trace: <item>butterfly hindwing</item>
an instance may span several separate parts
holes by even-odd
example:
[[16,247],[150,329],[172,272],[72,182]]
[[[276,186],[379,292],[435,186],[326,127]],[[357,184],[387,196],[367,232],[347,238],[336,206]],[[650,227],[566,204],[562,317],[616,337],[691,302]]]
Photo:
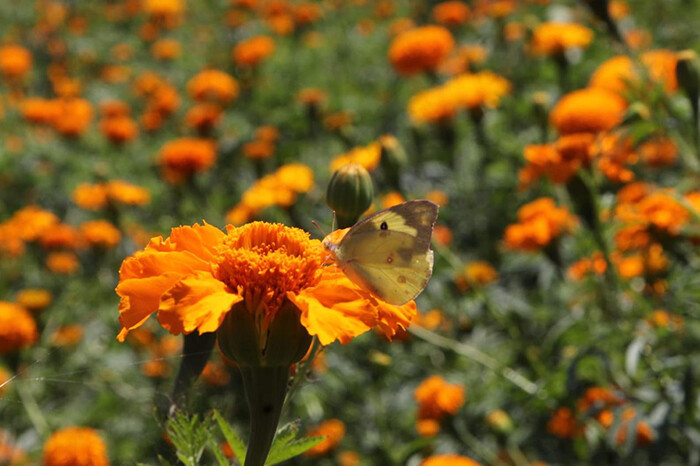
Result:
[[413,299],[423,290],[432,273],[433,259],[430,243],[433,226],[437,216],[437,205],[429,201],[420,200],[407,202],[377,213],[360,222],[350,229],[337,248],[336,256],[342,269],[352,281],[365,288],[390,304],[403,304]]

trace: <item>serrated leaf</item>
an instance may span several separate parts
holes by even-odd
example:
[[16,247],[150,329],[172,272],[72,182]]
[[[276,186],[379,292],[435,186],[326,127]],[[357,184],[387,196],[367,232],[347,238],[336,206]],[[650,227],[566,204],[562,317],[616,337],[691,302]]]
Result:
[[291,442],[272,454],[269,455],[265,463],[266,466],[271,466],[299,455],[313,447],[322,441],[326,439],[326,437],[310,437]]
[[246,455],[246,445],[240,437],[224,419],[217,410],[214,410],[214,417],[225,439],[233,451],[236,458],[240,464],[244,464]]
[[270,450],[270,455],[274,452],[279,448],[283,447],[295,439],[299,430],[300,423],[296,420],[285,425],[277,431],[277,432]]

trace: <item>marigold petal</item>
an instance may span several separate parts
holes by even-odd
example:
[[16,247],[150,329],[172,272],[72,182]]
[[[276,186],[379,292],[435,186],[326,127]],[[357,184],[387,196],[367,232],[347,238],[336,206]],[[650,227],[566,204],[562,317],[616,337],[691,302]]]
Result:
[[393,337],[396,333],[398,327],[407,328],[412,320],[417,314],[417,308],[414,300],[400,306],[397,306],[382,302],[381,300],[377,300],[378,316],[377,328],[388,338]]
[[326,345],[332,343],[336,339],[345,344],[355,337],[367,331],[377,324],[378,316],[375,302],[362,295],[357,287],[339,271],[324,271],[325,277],[315,286],[304,290],[298,294],[289,293],[288,297],[301,311],[301,322],[310,334],[318,337],[321,344]]
[[118,294],[122,297],[119,306],[119,321],[123,328],[117,337],[119,341],[124,341],[129,330],[139,327],[150,315],[158,309],[160,297],[183,277],[181,273],[165,273],[164,274],[150,277],[127,279],[120,282],[116,290]]
[[201,333],[213,332],[217,330],[226,314],[234,304],[243,300],[241,296],[235,294],[222,282],[216,279],[209,272],[200,272],[176,283],[161,297],[158,312],[158,321],[173,334],[189,333],[197,329]]

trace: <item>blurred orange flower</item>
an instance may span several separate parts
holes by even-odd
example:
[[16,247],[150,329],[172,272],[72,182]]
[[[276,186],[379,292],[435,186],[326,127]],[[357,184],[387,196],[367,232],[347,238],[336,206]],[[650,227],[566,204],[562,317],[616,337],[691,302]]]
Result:
[[310,457],[317,457],[326,455],[331,451],[337,448],[340,444],[345,435],[346,431],[344,423],[338,419],[330,419],[323,422],[308,434],[309,437],[315,437],[320,436],[326,438],[310,449],[305,452],[305,456]]
[[38,333],[35,321],[29,312],[22,307],[16,304],[4,301],[0,301],[0,354],[4,354],[22,349],[35,343],[38,338]]
[[505,245],[510,249],[528,251],[534,251],[545,247],[553,240],[562,234],[571,231],[576,224],[576,218],[570,214],[566,208],[556,206],[553,199],[544,197],[522,206],[518,211],[518,223],[510,225],[506,228],[504,237]]
[[259,35],[243,41],[235,46],[232,53],[234,62],[239,66],[249,68],[257,66],[264,60],[273,54],[275,49],[275,43],[273,39],[267,36]]
[[397,36],[392,42],[389,49],[389,59],[396,72],[406,76],[424,72],[434,71],[451,52],[454,48],[455,42],[449,30],[440,26],[425,26],[406,31]]
[[592,75],[589,83],[590,87],[603,89],[617,93],[622,93],[628,90],[630,83],[638,83],[647,73],[652,82],[661,84],[667,92],[674,92],[678,87],[675,71],[677,60],[676,54],[668,50],[655,50],[641,53],[640,64],[646,68],[642,74],[638,69],[638,65],[629,56],[623,55],[613,57],[602,63]]
[[0,47],[0,73],[9,79],[17,79],[26,75],[31,68],[32,62],[32,55],[26,48],[18,45],[6,45]]
[[572,92],[563,96],[556,105],[550,115],[550,122],[560,134],[585,133],[596,133],[614,128],[622,121],[627,105],[624,99],[613,92],[598,88],[587,88]]
[[46,265],[49,270],[55,273],[65,275],[70,275],[74,273],[78,270],[80,264],[79,264],[77,256],[71,252],[51,252],[46,258]]
[[107,249],[112,248],[118,245],[121,239],[121,232],[112,224],[105,220],[95,220],[82,223],[80,229],[83,239],[91,246]]
[[19,305],[32,312],[38,312],[49,306],[53,300],[53,296],[51,292],[45,289],[33,288],[26,288],[18,292],[15,299]]
[[90,428],[84,427],[68,427],[55,432],[50,437],[44,445],[42,460],[45,466],[59,466],[72,465],[109,466],[109,460],[105,443],[96,431]]
[[166,143],[161,149],[158,155],[160,165],[163,171],[163,177],[169,182],[173,184],[178,184],[183,182],[198,172],[205,171],[212,167],[216,160],[216,147],[214,142],[206,139],[183,138],[179,138]]
[[593,38],[593,32],[588,28],[578,24],[574,24],[547,22],[539,25],[534,29],[530,45],[532,52],[537,55],[561,55],[567,50],[573,48],[586,48],[591,42]]
[[470,17],[471,13],[469,8],[466,3],[458,0],[445,1],[434,6],[432,12],[433,18],[437,23],[452,27],[463,25]]
[[425,459],[421,462],[421,466],[479,466],[481,464],[467,457],[454,454],[443,454],[441,455],[434,455]]
[[239,93],[239,86],[237,81],[231,76],[223,71],[215,70],[207,70],[201,72],[189,80],[187,87],[187,91],[192,98],[198,101],[209,101],[224,105],[229,103],[237,97]]
[[456,414],[464,404],[465,400],[465,388],[460,385],[447,383],[445,379],[437,375],[427,377],[415,390],[414,397],[418,405],[418,419],[432,419],[439,420],[447,416]]

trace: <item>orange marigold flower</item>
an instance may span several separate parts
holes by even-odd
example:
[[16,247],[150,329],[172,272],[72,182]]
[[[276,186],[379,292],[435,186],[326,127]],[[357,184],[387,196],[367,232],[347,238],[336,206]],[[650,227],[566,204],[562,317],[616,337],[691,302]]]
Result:
[[439,433],[441,429],[440,423],[434,419],[419,419],[416,423],[416,429],[417,433],[423,437],[433,437]]
[[323,103],[328,100],[328,96],[326,92],[322,89],[316,88],[306,88],[299,91],[296,96],[296,100],[305,105],[310,106],[317,106]]
[[687,209],[678,202],[671,194],[661,191],[656,191],[646,196],[638,202],[637,209],[640,216],[649,224],[662,231],[672,234],[677,234],[682,226],[683,226],[690,220],[690,214]]
[[622,121],[627,105],[624,99],[615,93],[600,88],[586,88],[569,93],[563,96],[555,106],[550,115],[550,121],[560,134],[583,133],[596,133],[614,128]]
[[255,140],[247,143],[243,145],[242,150],[245,157],[252,160],[263,160],[269,158],[274,154],[275,148],[274,144],[267,141],[261,140]]
[[504,78],[490,71],[482,71],[482,72],[467,74],[457,77],[449,81],[444,85],[448,92],[460,107],[472,110],[483,107],[494,108],[498,106],[502,97],[510,93],[512,87],[510,82]]
[[645,319],[648,325],[657,328],[668,328],[672,330],[678,330],[682,328],[684,323],[684,318],[678,314],[671,313],[665,310],[654,310],[651,315],[650,315]]
[[100,130],[105,137],[111,142],[115,144],[121,144],[135,139],[138,134],[138,126],[132,118],[124,116],[122,117],[115,117],[103,119],[100,123]]
[[70,225],[64,224],[58,224],[42,232],[39,238],[39,244],[46,249],[61,249],[59,248],[72,249],[77,248],[81,239],[78,230]]
[[434,455],[427,458],[422,461],[420,466],[479,466],[481,464],[467,457],[454,454],[444,454],[442,455]]
[[205,366],[200,376],[204,383],[210,386],[219,387],[228,385],[230,379],[230,375],[226,366],[221,361],[209,361]]
[[646,248],[651,242],[651,237],[645,225],[641,224],[635,224],[633,225],[627,225],[620,229],[615,235],[615,244],[617,249],[622,252]]
[[29,288],[18,291],[15,300],[19,305],[32,312],[38,312],[44,309],[50,305],[53,299],[52,293],[48,290],[35,288]]
[[17,211],[9,221],[18,237],[25,241],[32,241],[36,240],[46,231],[52,228],[59,223],[58,217],[54,214],[37,206],[32,205],[23,208]]
[[376,299],[367,291],[356,286],[336,266],[324,266],[327,254],[321,242],[310,239],[308,233],[279,224],[254,222],[238,228],[228,227],[227,234],[208,224],[172,228],[170,238],[154,237],[145,249],[124,261],[120,269],[120,281],[116,290],[121,298],[119,310],[122,329],[117,338],[123,342],[129,331],[142,325],[150,314],[157,312],[158,321],[173,334],[215,332],[234,304],[241,302],[258,323],[260,334],[264,336],[282,303],[289,301],[299,309],[301,323],[311,335],[316,335],[324,346],[337,339],[344,343],[378,325],[387,336],[393,335],[399,326],[406,327],[416,311],[414,302],[401,306],[392,306]]
[[317,457],[325,455],[339,446],[346,433],[346,428],[343,422],[338,419],[330,419],[325,421],[310,432],[308,436],[311,437],[321,436],[326,438],[310,449],[305,452],[305,455],[309,457]]
[[449,384],[440,376],[434,375],[423,381],[414,391],[414,397],[419,406],[418,411],[418,419],[434,419],[439,420],[447,416],[456,414],[464,404],[466,391],[463,386],[456,384]]
[[433,7],[433,11],[432,12],[434,20],[438,23],[451,27],[463,25],[470,17],[471,13],[469,8],[466,3],[458,0],[452,0],[440,3]]
[[582,431],[582,427],[577,420],[572,410],[567,407],[561,407],[554,412],[547,424],[547,431],[552,434],[560,438],[567,439],[573,438],[580,435]]
[[42,457],[44,466],[63,466],[67,465],[78,466],[109,466],[109,460],[105,443],[95,430],[87,427],[68,427],[55,432],[50,437],[45,443]]
[[150,193],[147,189],[140,186],[131,184],[121,180],[112,180],[107,183],[106,188],[108,199],[112,202],[117,204],[132,205],[143,205],[150,202]]
[[[15,466],[15,465],[20,466],[28,463],[25,453],[16,445],[15,441],[6,431],[0,430],[0,464]],[[5,372],[5,375],[0,374],[0,384],[2,387],[0,389],[0,396],[5,389],[6,389],[8,385],[2,385],[2,384],[9,380],[10,374]],[[0,373],[4,372],[2,368],[0,368]],[[7,380],[3,380],[6,376]]]
[[594,386],[587,389],[582,398],[577,401],[577,410],[583,412],[597,408],[622,405],[625,401],[625,399],[617,395],[613,390],[603,387]]
[[408,103],[408,113],[414,123],[442,123],[447,122],[455,116],[459,109],[453,95],[447,91],[445,87],[441,86],[436,88],[426,90],[412,96]]
[[223,111],[219,104],[205,103],[196,104],[188,110],[185,116],[185,120],[187,125],[200,131],[201,132],[205,132],[218,124],[222,117]]
[[274,53],[275,49],[275,43],[273,39],[267,36],[259,35],[243,41],[235,46],[232,53],[234,62],[241,67],[255,67]]
[[190,80],[187,85],[187,91],[192,98],[198,101],[212,101],[221,104],[228,104],[238,96],[239,92],[239,86],[237,81],[231,76],[223,71],[215,70],[207,70],[199,73]]
[[125,117],[131,115],[131,109],[129,105],[125,102],[120,100],[112,99],[101,102],[99,107],[100,113],[103,118],[108,118]]
[[168,38],[161,39],[153,43],[151,47],[151,53],[153,57],[159,60],[173,60],[181,55],[182,48],[180,43],[176,39]]
[[269,125],[264,125],[266,126],[261,126],[257,128],[255,132],[255,136],[257,140],[266,141],[272,143],[276,142],[279,138],[279,131],[276,127]]
[[69,275],[74,273],[79,267],[78,257],[73,252],[51,252],[46,259],[46,266],[51,271],[58,274]]
[[294,21],[295,21],[297,25],[306,25],[317,21],[321,16],[321,10],[319,4],[309,1],[303,1],[294,5],[293,10]]
[[554,239],[566,232],[571,231],[576,223],[575,219],[566,208],[557,208],[553,199],[545,197],[536,200],[521,207],[518,211],[518,223],[510,225],[506,228],[504,240],[506,245],[509,249],[532,251],[545,247]]
[[667,92],[674,92],[678,87],[675,71],[677,60],[676,54],[668,50],[656,50],[643,53],[641,57],[641,65],[646,68],[644,74],[638,71],[638,66],[629,56],[623,55],[613,57],[602,63],[592,75],[589,83],[590,87],[603,89],[617,93],[622,93],[628,90],[630,83],[637,83],[648,74],[652,82],[662,85]]
[[675,142],[671,139],[665,136],[657,136],[645,142],[639,146],[638,150],[642,160],[647,165],[657,168],[672,166],[676,161],[678,157],[678,148]]
[[391,43],[389,51],[389,60],[396,71],[403,75],[412,75],[417,73],[434,71],[451,52],[454,48],[455,42],[449,30],[440,26],[425,26],[406,31],[397,36]]
[[75,98],[57,100],[58,110],[58,117],[53,121],[53,125],[57,131],[65,136],[72,137],[78,136],[86,131],[92,120],[93,114],[93,109],[91,104],[87,100]]
[[353,451],[342,451],[338,456],[338,462],[339,466],[360,466],[361,460],[359,454]]
[[330,162],[330,171],[333,172],[337,170],[341,167],[348,164],[358,164],[369,171],[373,170],[380,164],[382,148],[380,142],[374,142],[366,146],[357,147],[346,153],[337,156]]
[[32,55],[26,48],[18,45],[8,45],[0,47],[0,72],[7,78],[13,79],[20,78],[26,74],[30,70],[32,63]]
[[482,288],[498,279],[498,273],[489,263],[482,261],[475,261],[467,264],[464,268],[455,278],[455,284],[459,290],[463,292],[466,291],[472,287]]
[[578,281],[582,280],[588,273],[593,273],[597,275],[603,275],[607,269],[607,264],[601,252],[597,251],[590,257],[581,259],[570,266],[567,270],[567,276],[573,280]]
[[22,349],[35,343],[38,338],[38,333],[36,324],[30,313],[22,307],[16,304],[4,301],[0,301],[0,354],[4,354]]
[[59,106],[55,100],[39,98],[27,98],[22,101],[20,105],[20,110],[24,119],[32,123],[43,124],[52,124],[58,117],[60,113],[60,109]]
[[209,140],[189,138],[180,138],[164,144],[159,153],[159,161],[163,171],[164,178],[169,182],[174,184],[181,183],[198,172],[207,170],[214,165],[216,158],[216,148],[214,142]]
[[84,330],[82,326],[78,324],[60,326],[53,334],[51,337],[51,341],[52,345],[62,347],[69,346],[73,346],[80,342],[83,338]]
[[573,48],[586,48],[591,42],[593,38],[593,31],[586,27],[578,24],[569,24],[563,23],[547,22],[539,25],[534,29],[530,46],[531,50],[537,55],[545,55],[549,56],[562,54],[567,50]]
[[633,146],[631,139],[627,137],[623,137],[615,133],[603,135],[598,141],[596,148],[598,157],[598,169],[610,180],[617,183],[627,183],[631,181],[635,178],[635,174],[626,166],[637,163],[639,157]]
[[406,200],[400,192],[396,191],[392,191],[382,196],[381,201],[381,205],[382,209],[387,209],[393,207],[402,203],[406,202]]
[[118,245],[121,239],[121,232],[112,224],[105,220],[97,220],[85,222],[80,226],[80,230],[84,239],[89,245],[107,249],[112,248]]
[[620,0],[610,0],[608,4],[608,12],[611,18],[615,20],[619,20],[624,18],[629,15],[630,11],[630,7],[628,3],[624,1]]

